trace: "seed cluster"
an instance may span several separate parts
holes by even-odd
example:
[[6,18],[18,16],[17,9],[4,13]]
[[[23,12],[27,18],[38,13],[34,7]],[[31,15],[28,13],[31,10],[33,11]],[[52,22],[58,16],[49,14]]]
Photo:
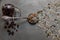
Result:
[[10,22],[10,23],[7,21],[6,20],[4,28],[6,29],[9,35],[14,35],[14,31],[18,32],[16,31],[18,31],[17,28],[19,28],[19,24],[18,26],[15,22],[14,24],[14,21]]
[[55,2],[48,3],[47,7],[44,7],[42,10],[41,12],[41,10],[37,12],[39,15],[39,20],[40,20],[38,24],[37,23],[38,27],[39,27],[43,29],[44,29],[45,33],[46,33],[47,37],[52,37],[53,40],[60,40],[60,10],[59,12],[60,5],[60,1],[53,1]]

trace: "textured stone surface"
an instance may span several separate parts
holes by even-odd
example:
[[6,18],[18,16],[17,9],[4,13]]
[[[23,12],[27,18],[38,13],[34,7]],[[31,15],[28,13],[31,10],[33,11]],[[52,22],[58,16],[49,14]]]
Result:
[[[49,27],[47,27],[52,25],[53,24],[57,26],[55,27],[53,32],[54,32],[53,34],[57,33],[56,31],[55,33],[54,31],[58,29],[59,31],[59,28],[60,24],[59,26],[60,23],[58,23],[58,26],[55,21],[52,21],[56,18],[59,19],[59,16],[57,17],[55,10],[54,6],[55,7],[54,5],[52,8],[51,6],[51,9],[46,8],[46,11],[43,12],[43,16],[41,16],[39,15],[40,20],[41,19],[41,23],[40,23],[36,25],[31,25],[27,22],[26,21],[21,19],[16,22],[19,24],[20,24],[19,31],[14,33],[16,34],[13,36],[9,36],[4,28],[3,29],[4,23],[3,25],[4,21],[3,22],[1,18],[0,20],[0,24],[1,22],[0,27],[0,40],[52,40],[52,37],[48,37],[50,38],[46,37],[47,34],[45,32],[46,29],[49,28],[49,30],[50,30],[53,29]],[[22,12],[22,16],[24,17],[28,16],[28,14],[39,11],[40,10],[46,7],[47,7],[48,3],[56,1],[54,0],[2,0],[2,2],[0,4],[0,11],[1,11],[2,4],[3,6],[5,3],[9,3],[13,4],[19,8],[20,8]],[[45,26],[44,22],[46,21],[47,23],[47,25],[45,28],[44,24]],[[2,13],[0,12],[0,17]],[[47,18],[43,19],[42,18],[46,17]],[[49,34],[50,31],[48,31],[48,32]],[[47,17],[48,14],[49,17]],[[47,14],[46,16],[44,15]],[[53,12],[52,10],[53,8]],[[39,24],[39,28],[38,26]],[[55,13],[54,14],[54,12],[55,12]]]

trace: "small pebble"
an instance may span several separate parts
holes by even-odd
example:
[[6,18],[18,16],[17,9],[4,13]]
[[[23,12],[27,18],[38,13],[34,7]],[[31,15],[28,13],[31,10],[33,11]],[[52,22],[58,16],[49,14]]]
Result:
[[50,3],[47,4],[50,5]]
[[51,8],[49,7],[48,7],[49,9]]
[[57,19],[54,19],[54,21],[57,21]]
[[17,28],[19,28],[19,25],[17,25]]
[[57,27],[55,25],[51,25],[50,27]]
[[9,30],[7,30],[7,32],[12,32]]
[[10,31],[8,34],[9,35],[11,35]]
[[12,31],[11,33],[12,37],[14,35],[14,31]]
[[59,16],[59,12],[57,15]]
[[41,10],[37,12],[38,14],[44,11]]
[[5,30],[7,27],[8,26],[4,26]]
[[49,35],[51,34],[47,34],[47,37],[51,36]]
[[57,35],[54,36],[57,37]]

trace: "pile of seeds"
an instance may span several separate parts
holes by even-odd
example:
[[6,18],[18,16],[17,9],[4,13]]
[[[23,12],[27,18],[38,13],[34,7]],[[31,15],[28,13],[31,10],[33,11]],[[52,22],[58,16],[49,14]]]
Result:
[[41,10],[37,12],[39,15],[39,20],[40,20],[38,24],[37,23],[38,27],[39,27],[43,29],[44,29],[45,33],[46,33],[47,37],[52,37],[53,40],[60,40],[60,1],[55,0],[54,2],[48,3],[47,7],[45,7]]
[[10,24],[7,20],[4,27],[6,29],[9,35],[14,35],[15,30],[17,32],[18,31],[17,28],[19,28],[19,24],[18,26],[13,20]]

